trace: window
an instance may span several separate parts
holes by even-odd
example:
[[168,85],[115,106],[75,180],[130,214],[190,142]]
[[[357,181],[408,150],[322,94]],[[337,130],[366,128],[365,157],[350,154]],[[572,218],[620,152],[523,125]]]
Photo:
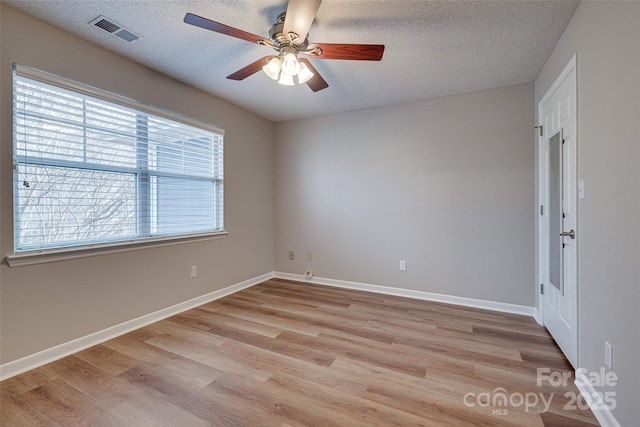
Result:
[[151,107],[15,64],[13,86],[14,154],[14,246],[16,254],[120,243],[126,243],[223,232],[223,132],[218,129]]

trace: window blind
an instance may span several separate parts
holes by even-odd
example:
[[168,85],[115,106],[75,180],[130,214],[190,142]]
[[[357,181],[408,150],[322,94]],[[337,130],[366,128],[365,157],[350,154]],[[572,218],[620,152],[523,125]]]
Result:
[[22,66],[16,65],[14,69],[13,91],[14,161],[14,246],[16,254],[23,252],[98,245],[104,243],[125,242],[219,232],[223,231],[223,132],[205,125],[199,126],[192,120],[121,97]]

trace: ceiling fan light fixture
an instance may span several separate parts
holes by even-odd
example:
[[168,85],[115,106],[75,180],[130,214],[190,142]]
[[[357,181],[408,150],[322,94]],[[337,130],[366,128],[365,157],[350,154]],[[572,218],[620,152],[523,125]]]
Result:
[[280,78],[277,83],[284,85],[293,86],[294,84],[293,76],[286,74],[284,71],[280,73]]
[[314,76],[314,73],[310,71],[306,64],[304,63],[300,63],[300,69],[297,75],[298,77],[298,82],[301,84],[305,83],[309,80]]
[[262,67],[263,70],[267,76],[274,80],[278,80],[280,72],[282,65],[282,60],[279,56],[275,56],[267,64]]
[[185,14],[183,22],[203,29],[270,48],[278,52],[277,56],[271,55],[265,56],[230,74],[225,78],[238,81],[242,80],[262,70],[268,77],[285,85],[305,84],[314,92],[330,87],[311,63],[303,58],[301,63],[296,56],[301,53],[314,56],[318,59],[373,61],[381,61],[385,45],[342,43],[319,43],[309,44],[309,30],[314,20],[322,0],[288,0],[287,10],[279,15],[275,23],[269,30],[269,39],[190,13]]

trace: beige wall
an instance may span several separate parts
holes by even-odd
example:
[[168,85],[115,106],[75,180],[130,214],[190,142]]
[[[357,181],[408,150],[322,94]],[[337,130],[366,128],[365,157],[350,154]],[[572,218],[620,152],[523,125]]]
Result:
[[638,400],[640,396],[640,98],[640,2],[581,2],[564,34],[535,82],[536,105],[573,55],[577,55],[578,99],[578,176],[585,181],[585,198],[579,201],[578,248],[579,254],[578,319],[578,365],[596,373],[604,364],[604,345],[605,339],[614,346],[614,370],[620,378],[618,386],[610,390],[616,393],[617,408],[612,412],[622,426],[637,425],[640,415]]
[[[85,83],[213,124],[225,129],[225,222],[230,235],[226,239],[153,248],[26,267],[9,268],[4,262],[0,267],[1,333],[1,362],[5,363],[50,347],[271,271],[273,266],[273,124],[228,103],[198,91],[24,15],[4,5],[1,9],[1,77],[0,214],[1,256],[12,253],[11,90],[11,65],[14,61]],[[198,265],[198,278],[189,279],[190,265]]]
[[[301,274],[306,270],[306,252],[313,252],[313,271],[318,277],[350,281],[530,306],[534,306],[534,152],[535,144],[533,83],[497,89],[276,124],[276,230],[275,263],[277,271]],[[407,271],[399,271],[399,260],[407,260]],[[288,250],[296,250],[297,260],[289,261]]]

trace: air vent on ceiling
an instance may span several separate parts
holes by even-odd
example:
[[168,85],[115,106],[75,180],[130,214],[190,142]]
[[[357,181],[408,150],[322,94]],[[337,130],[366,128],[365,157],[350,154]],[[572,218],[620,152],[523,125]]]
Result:
[[117,37],[125,41],[130,43],[138,40],[140,36],[116,23],[112,20],[103,16],[100,16],[88,23],[91,25],[93,25],[103,30],[108,32]]

